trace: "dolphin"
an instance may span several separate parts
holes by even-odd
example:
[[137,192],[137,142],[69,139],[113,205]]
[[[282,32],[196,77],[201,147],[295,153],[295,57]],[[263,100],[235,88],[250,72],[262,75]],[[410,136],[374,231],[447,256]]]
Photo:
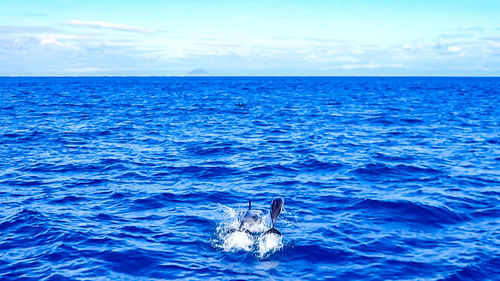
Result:
[[284,203],[284,199],[280,197],[275,199],[271,202],[270,215],[271,217],[272,227],[263,234],[267,234],[272,233],[280,235],[282,235],[275,227],[276,221],[279,215],[283,208]]
[[[251,200],[249,200],[248,210],[245,213],[241,220],[239,231],[244,231],[250,233],[249,227],[250,228],[255,225],[260,223],[262,219],[257,213],[252,210],[251,205]],[[284,202],[284,198],[276,198],[271,202],[270,213],[271,221],[273,226],[263,234],[275,233],[281,236],[280,231],[275,228],[276,221],[279,215],[283,208]]]
[[251,208],[251,200],[249,200],[249,202],[248,209],[244,215],[241,220],[241,223],[239,229],[240,231],[244,230],[247,232],[249,232],[250,231],[244,227],[251,227],[261,222],[261,220],[260,216],[258,216],[256,212],[254,212]]

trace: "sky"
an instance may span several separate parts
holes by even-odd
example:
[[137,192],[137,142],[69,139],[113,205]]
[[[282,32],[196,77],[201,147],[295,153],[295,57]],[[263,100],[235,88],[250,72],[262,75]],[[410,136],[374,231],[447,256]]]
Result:
[[83,1],[57,0],[40,0],[20,1],[2,0],[0,11],[0,76],[30,76],[175,75],[205,74],[227,76],[261,75],[266,76],[324,76],[500,76],[500,0],[428,0],[410,1],[390,0],[310,1],[252,0],[229,1],[175,0],[162,1],[154,0],[129,1],[87,0]]

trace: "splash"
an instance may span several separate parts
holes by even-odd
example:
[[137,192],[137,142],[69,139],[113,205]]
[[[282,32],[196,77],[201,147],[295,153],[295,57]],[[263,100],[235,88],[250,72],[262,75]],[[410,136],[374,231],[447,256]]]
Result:
[[235,251],[240,250],[247,251],[251,251],[255,244],[252,236],[248,233],[240,231],[235,231],[231,233],[228,233],[223,239],[223,243],[222,248],[226,251]]
[[[262,259],[267,257],[273,253],[284,248],[282,237],[276,234],[264,234],[271,226],[269,217],[267,216],[257,224],[254,225],[247,230],[249,231],[239,231],[240,219],[246,210],[237,211],[234,209],[228,207],[222,206],[224,209],[224,215],[216,230],[216,236],[213,242],[214,246],[228,252],[235,252],[242,251],[254,253],[258,258]],[[256,211],[257,214],[262,217],[263,213],[260,211]]]
[[270,233],[272,234],[262,234],[258,239],[258,248],[257,246],[258,253],[259,258],[263,258],[270,254],[275,252],[283,248],[284,244],[283,246],[282,236],[276,234]]

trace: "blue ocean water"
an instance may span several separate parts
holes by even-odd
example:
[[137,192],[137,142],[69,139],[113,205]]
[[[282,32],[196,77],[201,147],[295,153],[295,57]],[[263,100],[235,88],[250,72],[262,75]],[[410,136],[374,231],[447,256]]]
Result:
[[[401,78],[199,77],[171,78],[0,78],[0,280],[335,280],[496,280],[500,275],[500,78]],[[271,200],[281,195],[285,200],[285,208],[278,220],[277,227],[283,235],[279,245],[263,253],[257,244],[244,248],[231,247],[223,227],[238,221],[251,198],[253,208],[267,215]]]

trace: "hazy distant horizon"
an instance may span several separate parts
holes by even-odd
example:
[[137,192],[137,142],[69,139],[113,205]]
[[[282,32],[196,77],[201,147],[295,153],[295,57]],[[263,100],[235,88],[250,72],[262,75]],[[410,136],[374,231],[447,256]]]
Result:
[[500,78],[500,76],[485,76],[463,75],[458,75],[454,76],[448,75],[433,76],[419,75],[412,75],[408,76],[402,75],[12,75],[6,76],[0,75],[0,78],[87,78],[124,77],[151,78],[192,78],[220,78],[243,77],[267,78],[265,77],[274,78],[295,78],[293,77],[302,78],[376,78]]

